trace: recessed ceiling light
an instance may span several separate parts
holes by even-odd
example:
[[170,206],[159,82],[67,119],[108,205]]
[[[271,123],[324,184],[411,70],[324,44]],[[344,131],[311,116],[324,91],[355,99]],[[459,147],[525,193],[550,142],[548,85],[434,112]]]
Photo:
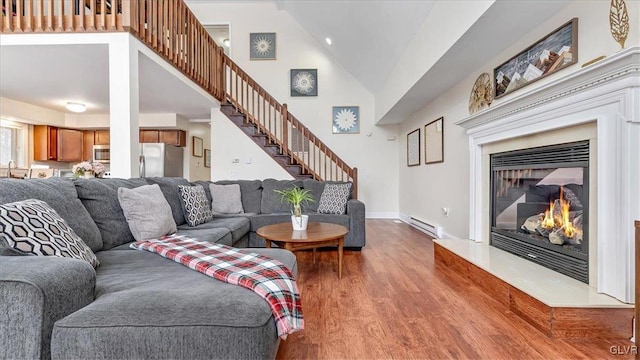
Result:
[[223,42],[224,45],[228,47],[230,47],[230,40],[228,39],[224,39]]
[[77,113],[81,113],[86,111],[86,105],[82,103],[76,102],[67,102],[65,106],[69,111]]
[[331,38],[327,37],[326,36],[325,40],[328,45],[332,45],[332,41]]

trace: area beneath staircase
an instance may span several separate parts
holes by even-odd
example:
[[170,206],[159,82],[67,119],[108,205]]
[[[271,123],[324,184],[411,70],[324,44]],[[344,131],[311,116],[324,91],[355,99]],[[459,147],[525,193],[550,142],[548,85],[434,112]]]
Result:
[[553,338],[596,339],[607,339],[628,340],[632,335],[633,305],[621,302],[610,296],[598,293],[593,287],[532,262],[524,261],[518,257],[485,243],[456,239],[439,239],[434,241],[435,262],[454,268],[459,273],[472,281],[507,310],[517,315],[542,332]]

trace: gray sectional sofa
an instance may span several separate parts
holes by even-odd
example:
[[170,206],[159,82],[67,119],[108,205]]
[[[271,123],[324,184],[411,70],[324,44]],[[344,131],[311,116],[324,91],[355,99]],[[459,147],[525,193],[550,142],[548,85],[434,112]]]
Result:
[[[155,254],[130,249],[129,244],[134,241],[117,199],[117,189],[158,184],[171,207],[179,233],[216,243],[239,247],[261,247],[265,242],[254,233],[262,225],[289,221],[288,208],[279,202],[273,190],[295,186],[309,188],[318,200],[326,183],[311,180],[299,181],[266,180],[221,182],[240,184],[244,214],[214,216],[212,221],[193,227],[186,225],[177,189],[177,185],[192,185],[187,180],[177,178],[113,179],[64,179],[54,178],[25,180],[0,179],[0,204],[34,198],[47,202],[91,248],[101,263],[95,271],[86,261],[56,257],[23,256],[0,239],[0,304],[4,305],[0,317],[0,359],[158,358],[177,359],[222,358],[226,359],[275,358],[279,343],[272,314],[266,302],[249,290],[214,280]],[[307,209],[312,221],[334,222],[347,226],[351,231],[345,240],[346,247],[359,248],[365,245],[364,218],[364,203],[350,199],[345,215],[316,214],[317,202]],[[278,259],[297,274],[296,257],[285,249],[254,249],[250,251]],[[209,182],[200,182],[210,200]]]

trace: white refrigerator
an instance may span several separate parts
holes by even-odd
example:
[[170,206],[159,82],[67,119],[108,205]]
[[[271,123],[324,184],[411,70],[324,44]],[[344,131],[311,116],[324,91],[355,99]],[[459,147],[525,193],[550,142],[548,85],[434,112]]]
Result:
[[142,143],[140,146],[140,177],[183,177],[183,148],[161,143]]

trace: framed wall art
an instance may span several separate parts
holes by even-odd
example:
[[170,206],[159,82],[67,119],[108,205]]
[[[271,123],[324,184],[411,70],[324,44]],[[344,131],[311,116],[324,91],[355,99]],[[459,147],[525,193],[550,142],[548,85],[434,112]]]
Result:
[[211,166],[211,149],[205,149],[204,152],[204,165],[205,167],[210,168]]
[[407,134],[407,166],[416,166],[420,165],[420,128],[419,128]]
[[250,33],[250,60],[276,60],[276,33]]
[[334,106],[332,113],[332,126],[334,134],[355,134],[359,133],[360,124],[359,111],[359,106]]
[[303,97],[306,96],[317,96],[318,92],[318,86],[317,69],[290,69],[290,88],[291,96]]
[[424,139],[425,147],[425,164],[439,163],[444,162],[444,118],[441,117],[425,125],[425,141]]
[[193,136],[192,139],[192,155],[195,157],[203,157],[203,139],[199,137]]
[[494,69],[493,75],[495,82],[495,98],[498,98],[518,89],[568,66],[577,63],[578,59],[578,19],[574,18],[515,56]]

